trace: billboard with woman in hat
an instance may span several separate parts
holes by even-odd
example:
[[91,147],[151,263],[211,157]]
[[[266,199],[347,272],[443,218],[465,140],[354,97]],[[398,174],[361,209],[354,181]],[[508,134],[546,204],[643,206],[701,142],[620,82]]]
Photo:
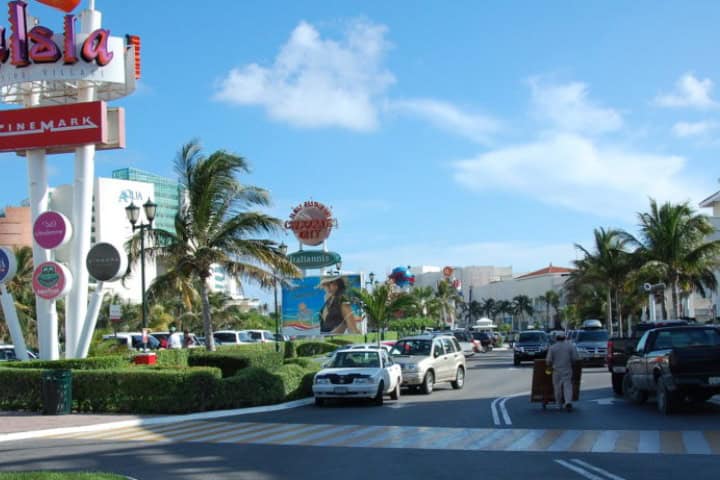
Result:
[[283,315],[283,334],[293,336],[334,335],[349,333],[364,333],[364,319],[359,305],[351,303],[349,297],[349,289],[360,288],[361,282],[360,275],[320,276],[316,276],[293,280],[291,287],[283,289],[282,295]]

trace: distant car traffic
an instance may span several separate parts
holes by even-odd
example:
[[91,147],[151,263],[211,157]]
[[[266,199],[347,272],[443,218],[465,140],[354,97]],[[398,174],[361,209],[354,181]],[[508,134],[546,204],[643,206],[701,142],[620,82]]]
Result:
[[216,345],[236,345],[254,343],[251,339],[247,333],[241,331],[229,330],[221,330],[213,332],[213,338]]
[[384,401],[384,396],[389,395],[394,400],[398,400],[400,396],[400,386],[402,382],[402,370],[385,349],[374,347],[340,349],[336,352],[330,364],[315,375],[312,387],[316,406],[321,406],[329,399],[365,398],[372,399],[376,405],[382,405]]
[[574,342],[579,358],[585,366],[593,365],[598,366],[604,366],[607,354],[607,343],[609,339],[609,334],[607,330],[599,329],[583,329],[577,331]]
[[[0,362],[5,361],[14,361],[18,360],[15,350],[14,345],[0,345]],[[38,358],[37,355],[29,350],[27,350],[28,359],[32,360]]]

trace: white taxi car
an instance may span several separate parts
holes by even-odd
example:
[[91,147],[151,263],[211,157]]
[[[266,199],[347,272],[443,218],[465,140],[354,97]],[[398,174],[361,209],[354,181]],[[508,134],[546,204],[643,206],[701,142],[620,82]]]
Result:
[[322,406],[328,398],[366,398],[373,399],[376,405],[383,405],[384,395],[390,395],[391,399],[396,400],[400,399],[400,387],[402,383],[402,372],[400,366],[394,362],[386,350],[382,348],[370,347],[360,349],[354,348],[337,351],[329,364],[315,375],[313,385],[313,392],[316,406]]

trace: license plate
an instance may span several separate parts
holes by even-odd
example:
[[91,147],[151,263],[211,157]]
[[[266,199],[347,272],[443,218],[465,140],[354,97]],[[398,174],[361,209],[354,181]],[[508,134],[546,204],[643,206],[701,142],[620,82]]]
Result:
[[708,383],[711,385],[720,385],[720,377],[709,377],[708,379]]
[[334,389],[334,393],[343,394],[348,392],[348,391],[347,387],[335,387]]
[[623,367],[619,366],[617,367],[613,367],[613,373],[625,373],[626,371],[626,367]]

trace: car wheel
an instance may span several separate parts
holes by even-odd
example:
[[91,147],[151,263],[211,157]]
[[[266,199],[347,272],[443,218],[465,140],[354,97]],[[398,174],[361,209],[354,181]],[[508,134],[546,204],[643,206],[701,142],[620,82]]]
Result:
[[317,397],[315,397],[314,402],[317,407],[321,407],[324,406],[325,402],[325,399]]
[[428,371],[425,376],[424,379],[423,384],[421,388],[422,388],[423,393],[428,394],[428,395],[432,393],[434,386],[434,381],[435,381],[433,372],[432,371]]
[[401,393],[400,382],[399,378],[395,388],[390,394],[390,396],[392,400],[399,400]]
[[463,368],[459,367],[457,370],[456,374],[456,378],[455,380],[451,382],[453,389],[462,389],[464,385],[465,377],[465,372]]
[[378,406],[382,406],[384,401],[384,383],[380,382],[377,393],[373,400],[374,404]]
[[647,399],[647,392],[637,389],[632,381],[632,377],[628,374],[626,374],[623,379],[622,389],[624,397],[629,401],[636,404],[640,404],[644,403]]
[[624,374],[612,373],[611,375],[612,385],[613,391],[615,395],[619,396],[623,396],[623,382]]
[[514,366],[520,366],[521,364],[521,360],[519,358],[515,357],[514,356],[513,362]]
[[669,415],[675,412],[679,403],[679,399],[676,393],[669,390],[666,386],[661,377],[657,381],[657,394],[656,392],[657,407],[660,412],[665,415]]

